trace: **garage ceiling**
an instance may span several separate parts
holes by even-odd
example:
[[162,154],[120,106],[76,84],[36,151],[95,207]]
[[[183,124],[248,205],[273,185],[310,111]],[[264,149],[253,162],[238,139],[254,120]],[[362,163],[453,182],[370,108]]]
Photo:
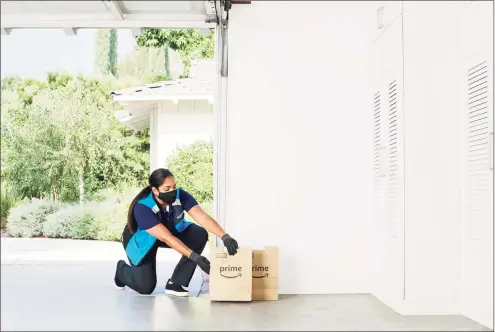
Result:
[[9,1],[1,0],[1,22],[2,34],[7,34],[14,28],[62,28],[68,34],[74,34],[80,28],[132,28],[137,29],[158,27],[165,28],[213,28],[216,24],[214,1],[105,1]]

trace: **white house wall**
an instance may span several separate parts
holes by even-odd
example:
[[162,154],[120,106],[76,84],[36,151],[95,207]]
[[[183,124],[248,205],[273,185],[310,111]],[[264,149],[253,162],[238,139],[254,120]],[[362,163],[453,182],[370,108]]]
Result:
[[371,124],[369,73],[369,46],[373,34],[376,14],[366,2],[310,2],[305,1],[259,2],[254,1],[251,5],[232,8],[229,29],[229,53],[227,157],[226,228],[243,245],[252,246],[275,245],[280,247],[280,293],[352,293],[369,292],[368,240],[372,218],[372,166]]
[[[404,100],[402,36],[402,18],[401,14],[402,6],[398,6],[397,19],[383,24],[384,28],[379,36],[372,44],[372,95],[368,96],[370,110],[372,106],[374,157],[373,164],[375,171],[374,210],[373,233],[369,235],[372,241],[369,249],[371,264],[372,293],[387,305],[399,311],[402,306],[404,297],[404,177]],[[381,4],[377,8],[381,8],[386,13],[391,9],[387,4]]]
[[[463,314],[493,329],[493,171],[489,166],[490,149],[488,132],[493,132],[493,29],[493,2],[404,2],[404,57],[405,171],[405,303],[403,314]],[[438,24],[438,17],[442,17],[442,24]],[[475,75],[467,75],[475,70]]]
[[493,158],[494,149],[493,140],[494,121],[493,98],[494,85],[493,48],[494,39],[493,30],[494,25],[493,2],[471,1],[463,9],[459,16],[459,69],[458,74],[461,128],[461,145],[462,203],[460,212],[462,232],[461,291],[462,314],[493,329],[494,310],[493,297],[493,265],[494,261],[493,250],[494,203]]
[[457,80],[457,24],[459,11],[466,3],[453,1],[439,2],[416,2],[403,1],[404,88],[405,170],[405,299],[404,312],[412,314],[460,314],[460,265],[461,245],[460,208],[459,145],[460,133],[457,96],[459,92]]
[[[485,60],[491,74],[493,63],[493,3],[482,3],[490,9],[478,9],[478,14],[461,13],[461,8],[471,3],[474,12],[481,2],[399,2],[399,6],[370,2],[254,2],[248,6],[237,6],[232,9],[229,31],[229,67],[227,111],[226,203],[225,226],[242,244],[252,246],[276,245],[280,247],[280,293],[354,293],[393,288],[395,298],[387,303],[403,314],[463,314],[493,328],[493,170],[485,172],[487,181],[475,189],[490,192],[486,202],[478,200],[470,208],[466,199],[469,190],[463,182],[467,172],[464,168],[470,161],[461,152],[466,142],[466,102],[460,98],[466,90],[465,54],[471,52],[471,68]],[[377,8],[385,7],[382,19],[384,35],[393,27],[402,24],[397,45],[402,48],[403,106],[403,142],[402,233],[399,253],[371,240],[379,224],[373,224],[372,103],[370,45],[382,33],[377,33]],[[379,287],[369,279],[373,266],[384,267],[376,253],[382,246],[389,255],[398,254],[397,268],[403,271],[378,280]],[[488,105],[489,121],[493,122],[493,103]],[[386,43],[383,52],[391,52],[391,43]],[[403,8],[403,18],[397,16],[397,8]],[[493,76],[487,90],[493,92]],[[472,238],[475,226],[478,238]]]
[[150,125],[151,129],[150,168],[152,172],[155,168],[167,167],[166,162],[169,155],[174,152],[177,148],[189,145],[194,142],[200,140],[212,140],[214,131],[214,120],[212,106],[207,100],[180,100],[177,105],[170,101],[158,101],[158,107],[152,112]]
[[150,112],[150,173],[156,169],[159,165],[158,156],[158,151],[160,151],[159,140],[159,127],[160,129],[159,116],[158,107],[154,107]]
[[177,107],[176,118],[172,122],[172,128],[167,132],[165,137],[176,144],[174,148],[181,146],[188,145],[198,140],[213,140],[214,127],[213,106],[206,100],[185,100],[178,103]]

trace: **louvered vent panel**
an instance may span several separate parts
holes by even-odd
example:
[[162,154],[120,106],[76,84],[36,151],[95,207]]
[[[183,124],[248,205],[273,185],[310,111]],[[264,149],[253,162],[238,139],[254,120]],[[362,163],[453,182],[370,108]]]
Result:
[[373,98],[373,145],[374,149],[373,162],[375,174],[376,178],[380,176],[380,137],[381,133],[380,124],[380,94],[378,91]]
[[398,90],[396,81],[392,81],[388,87],[388,161],[388,182],[387,186],[388,190],[388,202],[387,213],[388,225],[390,230],[390,234],[393,238],[397,236],[398,219],[398,140],[398,119],[397,94]]
[[[382,203],[384,198],[383,191],[383,184],[381,179],[382,175],[382,162],[383,164],[381,153],[381,134],[382,136],[381,127],[381,107],[380,92],[378,91],[373,97],[373,146],[374,150],[373,159],[374,175],[375,173],[374,182],[374,195],[377,212],[380,213]],[[379,217],[377,218],[380,220],[382,219]]]
[[489,205],[489,192],[491,189],[489,175],[489,136],[488,91],[489,73],[486,61],[469,69],[467,74],[467,166],[467,204],[469,225],[468,236],[473,239],[481,239],[484,231],[480,228],[487,211],[491,208]]

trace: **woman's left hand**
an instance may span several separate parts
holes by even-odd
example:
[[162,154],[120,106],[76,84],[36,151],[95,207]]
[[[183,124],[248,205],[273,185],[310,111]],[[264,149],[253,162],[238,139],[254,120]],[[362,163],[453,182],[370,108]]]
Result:
[[225,247],[226,247],[229,254],[230,255],[234,255],[237,253],[238,245],[237,241],[231,237],[227,234],[226,234],[221,237],[223,242]]
[[210,264],[209,260],[205,257],[194,252],[193,251],[189,257],[189,259],[190,259],[196,263],[205,273],[209,275],[210,273]]

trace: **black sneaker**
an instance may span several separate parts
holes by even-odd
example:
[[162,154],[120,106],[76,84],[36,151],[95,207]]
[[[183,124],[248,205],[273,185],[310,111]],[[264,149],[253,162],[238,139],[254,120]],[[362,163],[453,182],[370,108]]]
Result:
[[122,283],[118,277],[118,273],[122,266],[126,265],[125,261],[121,260],[119,260],[117,264],[116,271],[114,279],[115,285],[118,289],[124,289],[125,285],[123,282]]
[[166,285],[165,288],[165,292],[166,294],[180,297],[184,297],[188,296],[188,291],[184,289],[181,285],[175,284],[170,282],[170,280],[169,280]]

